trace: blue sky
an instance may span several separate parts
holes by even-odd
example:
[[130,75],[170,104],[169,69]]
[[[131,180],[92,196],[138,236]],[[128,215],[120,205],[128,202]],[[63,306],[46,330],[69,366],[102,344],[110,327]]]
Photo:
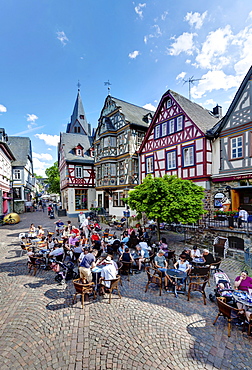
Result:
[[162,95],[168,88],[188,97],[188,83],[183,83],[190,78],[199,79],[191,87],[192,100],[211,110],[218,103],[226,111],[239,85],[252,63],[252,2],[247,0],[220,1],[182,0],[173,1],[165,0],[134,2],[126,0],[0,0],[0,127],[4,127],[8,135],[28,136],[32,139],[34,169],[37,174],[43,175],[45,168],[50,167],[57,158],[57,144],[60,132],[64,132],[71,116],[77,93],[78,79],[81,84],[81,94],[88,122],[95,128],[107,93],[107,88],[103,83],[109,80],[111,84],[111,95],[140,106],[156,107]]

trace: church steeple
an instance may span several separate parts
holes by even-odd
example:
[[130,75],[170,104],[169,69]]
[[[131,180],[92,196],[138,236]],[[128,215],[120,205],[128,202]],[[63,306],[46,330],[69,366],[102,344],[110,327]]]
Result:
[[78,91],[76,100],[71,118],[71,122],[69,124],[68,122],[66,133],[76,133],[91,136],[91,129],[90,124],[88,124],[86,119],[85,112],[83,106],[82,100],[80,94],[80,85],[78,82]]

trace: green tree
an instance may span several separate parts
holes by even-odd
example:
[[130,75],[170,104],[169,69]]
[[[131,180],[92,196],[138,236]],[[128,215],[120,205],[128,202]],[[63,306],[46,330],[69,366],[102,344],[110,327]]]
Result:
[[45,181],[48,185],[49,184],[48,192],[51,193],[55,193],[60,194],[60,176],[57,162],[55,162],[54,165],[46,169],[45,171],[47,178]]
[[197,185],[191,181],[178,178],[175,176],[170,176],[166,175],[162,177],[153,178],[150,174],[143,181],[142,183],[129,192],[128,196],[125,200],[125,203],[129,205],[131,209],[136,210],[139,216],[143,211],[149,219],[154,219],[157,221],[158,233],[159,238],[159,226],[160,222],[172,222],[185,224],[186,223],[196,223],[205,212],[203,205],[203,200],[205,196],[204,192],[204,188]]

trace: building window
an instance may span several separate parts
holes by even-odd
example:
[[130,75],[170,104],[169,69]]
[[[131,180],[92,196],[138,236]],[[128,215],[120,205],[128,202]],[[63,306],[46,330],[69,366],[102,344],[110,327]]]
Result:
[[146,171],[147,175],[149,173],[153,173],[154,171],[154,160],[153,156],[150,156],[146,158]]
[[183,149],[183,161],[184,167],[189,166],[195,165],[194,164],[194,147],[192,146],[188,147],[187,147]]
[[175,120],[173,119],[169,121],[169,134],[171,134],[175,132]]
[[102,206],[102,194],[98,194],[98,207],[101,208]]
[[167,169],[168,170],[175,169],[176,167],[176,150],[172,151],[170,151],[166,153]]
[[166,107],[167,109],[171,107],[172,105],[172,100],[170,99],[168,99],[166,103]]
[[231,138],[231,159],[234,159],[243,157],[243,140],[242,136],[237,137]]
[[110,175],[112,176],[116,176],[116,164],[115,163],[111,163],[110,166]]
[[167,122],[163,122],[165,123],[162,123],[162,136],[166,136],[167,134]]
[[114,193],[113,194],[113,207],[118,207],[118,193],[116,192]]
[[68,167],[65,167],[65,177],[68,178],[69,176]]
[[81,210],[89,208],[87,207],[88,203],[87,190],[77,189],[75,189],[75,210]]
[[80,119],[84,119],[84,115],[80,115]]
[[123,176],[124,174],[124,162],[120,162],[119,165],[119,176]]
[[177,126],[176,131],[181,131],[183,128],[183,115],[178,117],[177,118]]
[[125,205],[124,201],[121,199],[125,198],[125,196],[123,192],[119,192],[119,205],[120,207],[124,207]]
[[104,138],[104,142],[103,145],[104,143],[104,148],[109,146],[109,138],[107,137]]
[[22,192],[21,194],[21,188],[14,188],[13,191],[13,198],[16,199],[22,199],[22,194],[21,196]]
[[76,155],[78,156],[82,156],[82,150],[80,149],[76,149]]
[[82,178],[82,167],[80,166],[76,166],[75,169],[75,177],[78,178]]
[[156,139],[160,137],[160,125],[156,125],[158,126],[155,126],[154,133],[155,140]]
[[14,169],[14,175],[13,173],[14,179],[15,180],[20,180],[21,178],[21,170],[17,169]]
[[116,137],[110,137],[110,146],[112,147],[116,147]]

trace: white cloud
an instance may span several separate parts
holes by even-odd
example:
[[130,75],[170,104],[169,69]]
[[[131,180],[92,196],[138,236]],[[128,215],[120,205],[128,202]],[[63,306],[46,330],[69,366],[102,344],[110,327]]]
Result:
[[237,35],[234,36],[232,43],[232,45],[238,46],[239,52],[239,54],[238,61],[235,63],[234,68],[237,74],[243,74],[244,76],[244,71],[248,70],[251,65],[252,57],[252,50],[251,46],[252,42],[252,27],[245,27],[244,29],[240,31]]
[[163,20],[163,22],[166,18],[168,14],[168,11],[164,11],[164,12],[161,16],[161,20]]
[[144,36],[144,43],[147,44],[148,38],[148,36]]
[[145,6],[146,8],[146,3],[140,3],[134,8],[136,13],[138,14],[140,18],[143,18],[143,10],[142,10]]
[[35,114],[27,114],[27,121],[32,123],[33,125],[35,122],[38,118]]
[[219,70],[212,70],[214,71],[209,71],[205,74],[202,77],[197,86],[193,86],[191,89],[191,94],[193,98],[198,99],[196,98],[201,98],[205,93],[210,92],[214,90],[218,90],[222,89],[226,91],[230,89],[231,88],[236,88],[240,85],[242,78],[241,76],[226,75],[223,71]]
[[171,38],[175,40],[175,42],[171,44],[171,48],[169,49],[168,50],[168,54],[171,55],[178,55],[182,52],[184,52],[189,55],[192,55],[195,48],[193,40],[193,37],[198,35],[195,33],[190,33],[184,32],[184,33],[176,38],[175,37]]
[[217,103],[212,99],[209,99],[205,101],[203,105],[205,106],[209,106],[213,107],[216,106]]
[[248,16],[248,18],[251,18],[252,20],[252,12],[251,10]]
[[51,148],[47,148],[47,150],[51,151],[53,149]]
[[182,72],[176,76],[176,80],[183,79],[184,79],[185,75],[186,77],[186,72]]
[[202,48],[196,58],[196,65],[202,68],[213,69],[220,69],[231,62],[232,57],[221,57],[226,53],[228,46],[231,42],[233,38],[232,31],[230,25],[226,25],[224,28],[220,28],[215,31],[210,32],[207,37],[205,42],[203,43]]
[[33,158],[33,167],[35,174],[43,177],[46,177],[45,170],[53,165],[53,163],[51,164],[41,161],[37,158]]
[[150,103],[148,103],[144,105],[143,108],[153,111],[156,111],[156,107]]
[[61,41],[59,42],[61,42],[63,46],[65,46],[67,41],[69,41],[67,37],[64,32],[65,31],[58,31],[56,32],[57,36],[57,39]]
[[191,64],[191,60],[189,59],[188,59],[184,62],[187,64]]
[[154,33],[150,34],[149,37],[150,38],[157,38],[161,36],[162,34],[162,33],[159,26],[158,25],[155,25],[151,27],[154,28]]
[[0,113],[8,112],[7,111],[7,109],[4,105],[0,104]]
[[46,160],[47,161],[52,161],[53,159],[52,155],[47,153],[41,153],[41,154],[33,152],[32,154],[33,158],[42,159]]
[[201,14],[197,12],[194,13],[190,12],[187,13],[184,19],[188,22],[190,26],[196,25],[195,26],[196,29],[200,29],[202,27],[203,23],[204,20],[207,14],[207,11],[205,11],[205,12]]
[[51,146],[55,146],[55,148],[58,144],[60,140],[60,136],[58,135],[51,135],[45,134],[41,133],[43,134],[36,134],[35,137],[39,138],[39,139],[44,141],[47,145]]
[[130,53],[129,53],[128,57],[129,55],[129,58],[134,59],[139,55],[140,55],[140,52],[136,50],[134,51]]

